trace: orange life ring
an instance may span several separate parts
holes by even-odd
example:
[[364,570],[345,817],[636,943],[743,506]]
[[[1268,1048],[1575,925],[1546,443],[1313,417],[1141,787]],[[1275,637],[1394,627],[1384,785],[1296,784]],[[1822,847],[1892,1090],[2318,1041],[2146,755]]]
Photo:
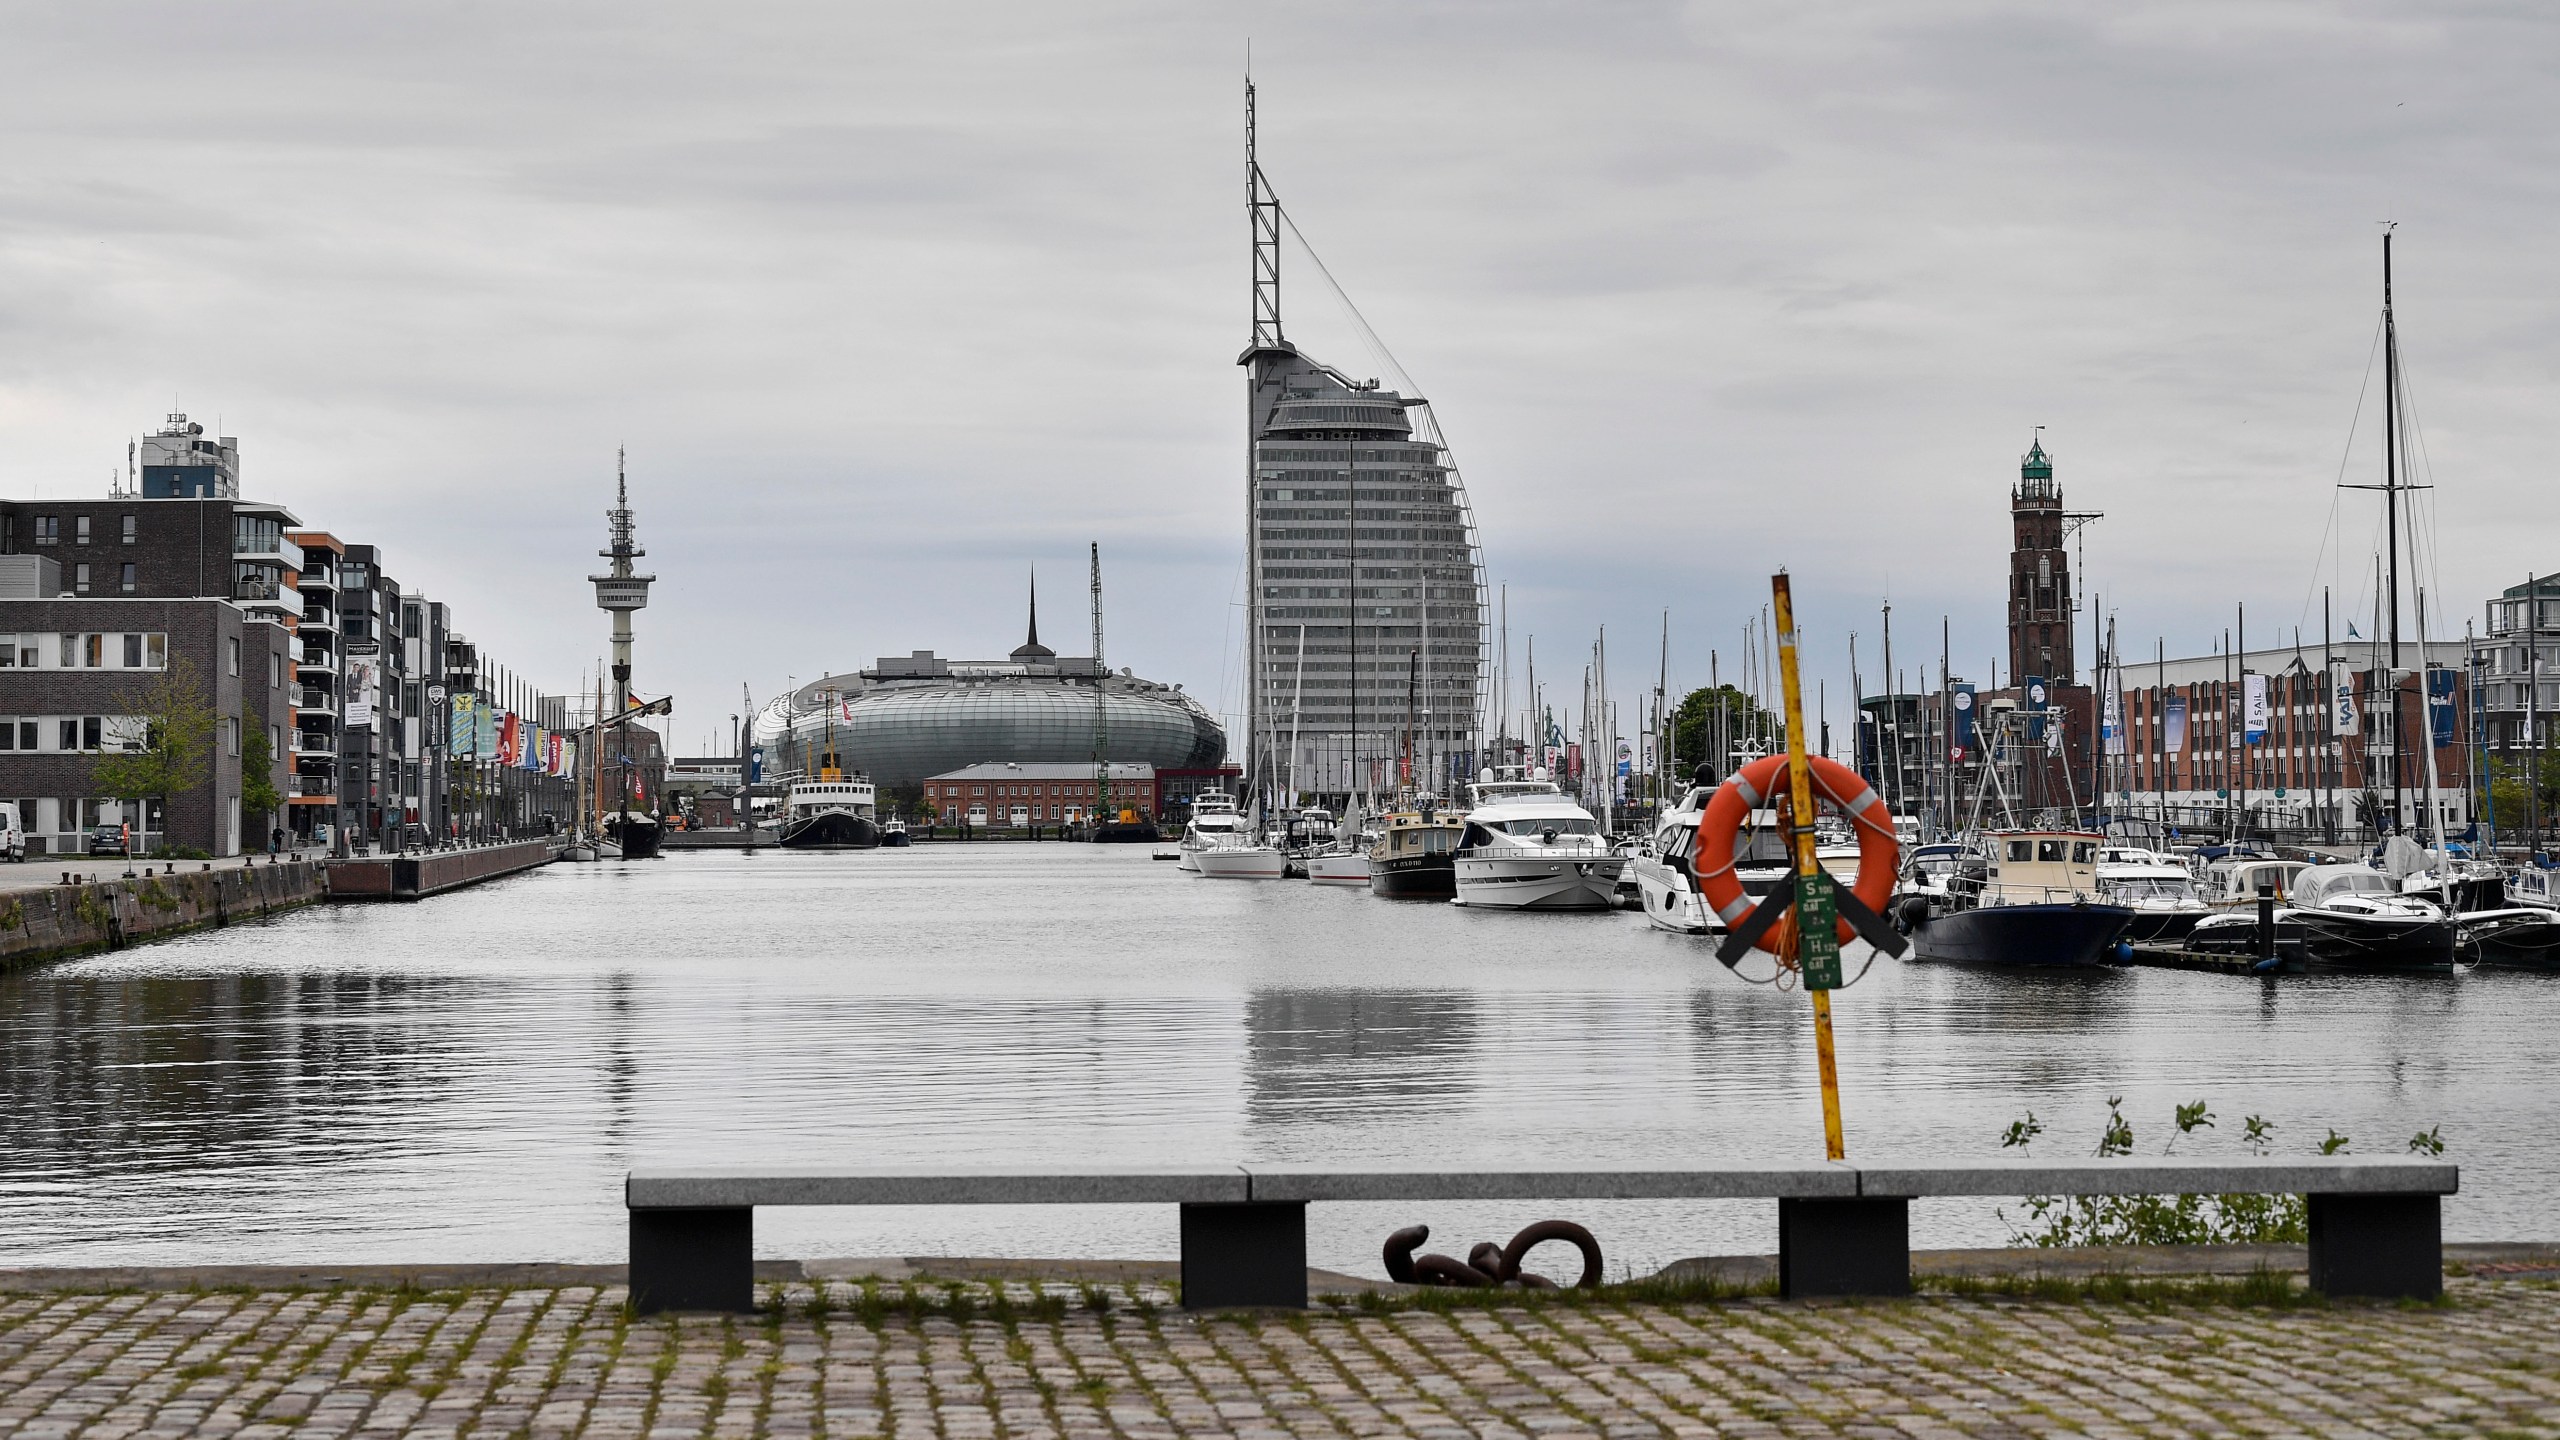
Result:
[[[1728,778],[1711,799],[1698,824],[1691,862],[1692,874],[1703,897],[1728,929],[1739,926],[1757,904],[1744,890],[1736,874],[1736,843],[1749,813],[1788,793],[1787,755],[1777,753],[1753,762]],[[1829,800],[1848,816],[1859,837],[1860,861],[1852,891],[1871,913],[1883,914],[1897,881],[1900,842],[1876,792],[1851,768],[1824,757],[1809,757],[1809,778],[1816,801]],[[1780,955],[1792,948],[1795,919],[1792,912],[1756,941],[1759,949]],[[1838,937],[1845,944],[1858,937],[1845,917],[1838,922]]]

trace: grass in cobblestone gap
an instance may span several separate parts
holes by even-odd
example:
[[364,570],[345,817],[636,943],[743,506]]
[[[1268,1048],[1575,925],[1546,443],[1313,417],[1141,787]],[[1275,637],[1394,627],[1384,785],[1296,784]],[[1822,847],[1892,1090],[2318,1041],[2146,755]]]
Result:
[[[2260,1268],[2242,1277],[2149,1278],[2112,1274],[2079,1277],[1921,1277],[1916,1281],[1918,1293],[1978,1298],[2116,1303],[2152,1308],[2229,1306],[2249,1308],[2318,1309],[2337,1302],[2298,1283],[2292,1274]],[[2454,1303],[2448,1293],[2431,1300],[2397,1302],[2404,1308],[2437,1308]]]
[[1602,1285],[1591,1289],[1424,1288],[1400,1294],[1371,1291],[1321,1297],[1317,1303],[1337,1311],[1354,1309],[1370,1315],[1413,1312],[1442,1313],[1476,1310],[1618,1307],[1637,1305],[1714,1303],[1776,1296],[1775,1281],[1740,1284],[1707,1278],[1666,1279],[1650,1277]]

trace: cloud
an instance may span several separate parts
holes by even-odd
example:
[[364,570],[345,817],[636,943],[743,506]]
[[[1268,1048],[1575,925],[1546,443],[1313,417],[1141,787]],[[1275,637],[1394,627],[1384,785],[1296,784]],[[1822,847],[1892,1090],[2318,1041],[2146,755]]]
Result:
[[[2091,584],[2131,633],[2199,649],[2236,600],[2283,613],[2362,566],[2324,538],[2349,433],[2377,309],[2377,220],[2401,221],[2402,332],[2432,455],[2437,592],[2466,614],[2499,577],[2551,566],[2535,527],[2553,376],[2554,27],[2532,7],[1866,5],[964,6],[19,6],[0,19],[0,486],[93,490],[172,396],[242,438],[250,490],[389,553],[394,576],[453,603],[464,629],[512,667],[565,690],[605,644],[586,589],[617,444],[629,444],[642,534],[663,584],[641,624],[643,685],[677,691],[679,747],[724,727],[735,692],[915,648],[995,654],[1011,643],[1027,562],[1076,573],[1088,539],[1104,543],[1114,659],[1205,693],[1236,673],[1230,605],[1242,547],[1237,353],[1246,327],[1238,66],[1252,36],[1265,156],[1298,223],[1437,407],[1471,482],[1494,580],[1514,580],[1513,628],[1560,656],[1673,615],[1676,671],[1694,681],[1787,564],[1833,690],[1886,592],[1914,636],[1948,613],[1960,671],[1997,652],[2007,485],[2039,423],[2071,503],[2108,514],[2088,535]],[[1350,369],[1373,367],[1301,255],[1284,270],[1291,335]],[[2346,496],[2336,530],[2363,546],[2365,497]]]

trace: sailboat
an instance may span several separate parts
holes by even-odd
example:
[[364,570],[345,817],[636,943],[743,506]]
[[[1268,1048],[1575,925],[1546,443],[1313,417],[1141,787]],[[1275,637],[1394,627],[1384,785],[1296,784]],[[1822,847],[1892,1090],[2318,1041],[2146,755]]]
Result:
[[[602,816],[601,749],[600,741],[603,700],[599,673],[590,725],[586,728],[576,777],[573,838],[563,854],[573,862],[592,862],[622,858],[621,846],[603,834]],[[596,810],[591,814],[588,801],[592,792]],[[590,787],[591,774],[595,783]]]

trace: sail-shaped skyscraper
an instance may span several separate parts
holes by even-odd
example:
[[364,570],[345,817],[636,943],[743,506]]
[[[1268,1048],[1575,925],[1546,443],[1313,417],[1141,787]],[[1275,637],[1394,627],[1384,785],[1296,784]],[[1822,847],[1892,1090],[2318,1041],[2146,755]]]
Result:
[[1410,720],[1412,782],[1447,794],[1451,776],[1470,775],[1476,766],[1486,670],[1488,617],[1482,559],[1467,494],[1425,399],[1357,379],[1302,352],[1286,339],[1280,315],[1281,206],[1257,162],[1253,83],[1245,93],[1248,201],[1252,235],[1252,341],[1238,361],[1247,371],[1247,491],[1250,642],[1246,768],[1260,794],[1390,795],[1399,787]]

